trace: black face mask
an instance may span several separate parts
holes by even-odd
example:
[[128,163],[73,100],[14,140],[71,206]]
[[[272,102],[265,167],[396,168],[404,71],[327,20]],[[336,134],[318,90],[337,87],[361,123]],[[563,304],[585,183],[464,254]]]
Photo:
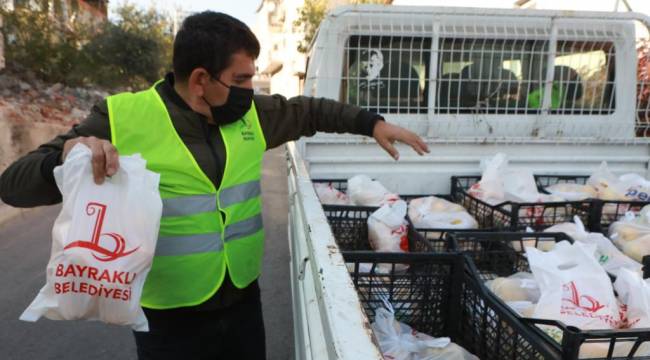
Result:
[[220,106],[212,106],[203,96],[203,100],[209,105],[214,122],[219,126],[229,124],[237,121],[243,117],[248,112],[251,107],[254,91],[250,89],[233,86],[228,86],[218,79],[215,79],[221,84],[229,89],[229,94],[226,103]]

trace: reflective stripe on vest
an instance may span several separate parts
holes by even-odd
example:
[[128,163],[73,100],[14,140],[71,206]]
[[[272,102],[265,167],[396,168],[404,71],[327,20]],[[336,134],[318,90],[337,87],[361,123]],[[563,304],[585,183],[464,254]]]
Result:
[[254,105],[243,118],[233,123],[219,127],[226,151],[225,165],[219,190],[203,172],[175,129],[165,106],[154,88],[138,93],[125,93],[112,96],[107,99],[112,141],[121,155],[140,153],[147,162],[147,168],[161,174],[160,191],[163,202],[163,213],[154,259],[142,293],[141,305],[148,308],[163,309],[197,305],[209,299],[221,286],[227,269],[233,283],[239,288],[245,287],[259,276],[264,245],[260,183],[262,158],[266,145]]
[[222,190],[220,194],[220,204],[222,208],[228,207],[236,203],[243,202],[261,195],[261,185],[259,180],[256,180],[238,185]]
[[226,228],[225,235],[225,242],[230,242],[242,238],[246,237],[255,233],[263,229],[262,217],[261,213],[250,218],[230,225]]
[[177,236],[159,237],[155,252],[155,256],[174,256],[213,252],[218,252],[222,251],[224,247],[221,237],[221,233],[203,233],[205,234],[200,234]]
[[204,195],[196,195],[172,198],[162,199],[163,205],[162,217],[166,217],[185,216],[200,213],[216,211],[217,209],[216,200],[216,196],[211,194]]

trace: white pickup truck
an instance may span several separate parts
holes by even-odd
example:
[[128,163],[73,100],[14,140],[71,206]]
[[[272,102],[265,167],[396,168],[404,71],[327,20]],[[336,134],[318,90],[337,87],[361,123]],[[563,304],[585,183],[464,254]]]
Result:
[[335,98],[383,114],[387,121],[409,128],[425,138],[432,152],[421,158],[405,147],[399,148],[402,157],[396,163],[369,139],[355,136],[323,134],[288,145],[291,269],[296,359],[378,359],[382,358],[345,264],[312,184],[312,179],[345,179],[360,173],[379,180],[389,189],[400,194],[449,194],[451,175],[478,175],[480,161],[499,152],[507,154],[512,166],[525,166],[540,174],[590,174],[604,160],[615,173],[634,172],[650,177],[650,149],[647,135],[650,123],[648,107],[647,48],[649,17],[634,13],[579,12],[362,5],[341,7],[330,13],[322,23],[310,51],[303,95]]

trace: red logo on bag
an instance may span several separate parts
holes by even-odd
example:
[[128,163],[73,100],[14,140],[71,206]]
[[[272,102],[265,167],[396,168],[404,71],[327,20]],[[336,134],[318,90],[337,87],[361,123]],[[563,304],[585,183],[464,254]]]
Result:
[[[106,214],[106,205],[94,202],[90,202],[86,208],[86,212],[90,217],[97,212],[96,219],[91,241],[78,240],[71,243],[64,247],[64,250],[77,247],[89,249],[93,252],[92,256],[101,261],[112,261],[130,254],[136,251],[140,247],[127,251],[126,250],[126,241],[122,236],[116,233],[101,233],[103,225],[104,218]],[[103,237],[107,237],[113,240],[115,245],[113,249],[109,249],[100,245],[100,239]]]
[[572,281],[564,285],[563,286],[564,293],[569,292],[570,298],[563,298],[562,300],[571,304],[583,310],[591,312],[596,312],[600,310],[605,307],[596,299],[588,295],[580,295],[573,281]]
[[409,251],[409,245],[407,233],[408,229],[405,225],[400,225],[400,227],[396,229],[391,231],[391,235],[396,235],[400,236],[400,242],[399,246],[402,251],[407,252]]

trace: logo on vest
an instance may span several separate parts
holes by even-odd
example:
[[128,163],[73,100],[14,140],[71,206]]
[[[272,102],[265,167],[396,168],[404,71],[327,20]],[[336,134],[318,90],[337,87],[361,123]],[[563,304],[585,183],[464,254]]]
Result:
[[252,130],[252,123],[248,120],[246,118],[242,118],[241,120],[242,122],[240,126],[240,130],[242,137],[244,141],[254,141],[255,139],[255,135],[253,131]]
[[[98,260],[108,262],[128,255],[136,251],[139,247],[126,251],[126,242],[123,236],[113,232],[107,233],[102,233],[102,229],[107,207],[106,205],[95,202],[89,202],[86,208],[87,215],[92,216],[96,214],[96,218],[91,240],[79,240],[71,243],[64,247],[64,250],[75,248],[83,248],[92,251],[92,255]],[[106,240],[112,241],[112,249],[106,246]]]

